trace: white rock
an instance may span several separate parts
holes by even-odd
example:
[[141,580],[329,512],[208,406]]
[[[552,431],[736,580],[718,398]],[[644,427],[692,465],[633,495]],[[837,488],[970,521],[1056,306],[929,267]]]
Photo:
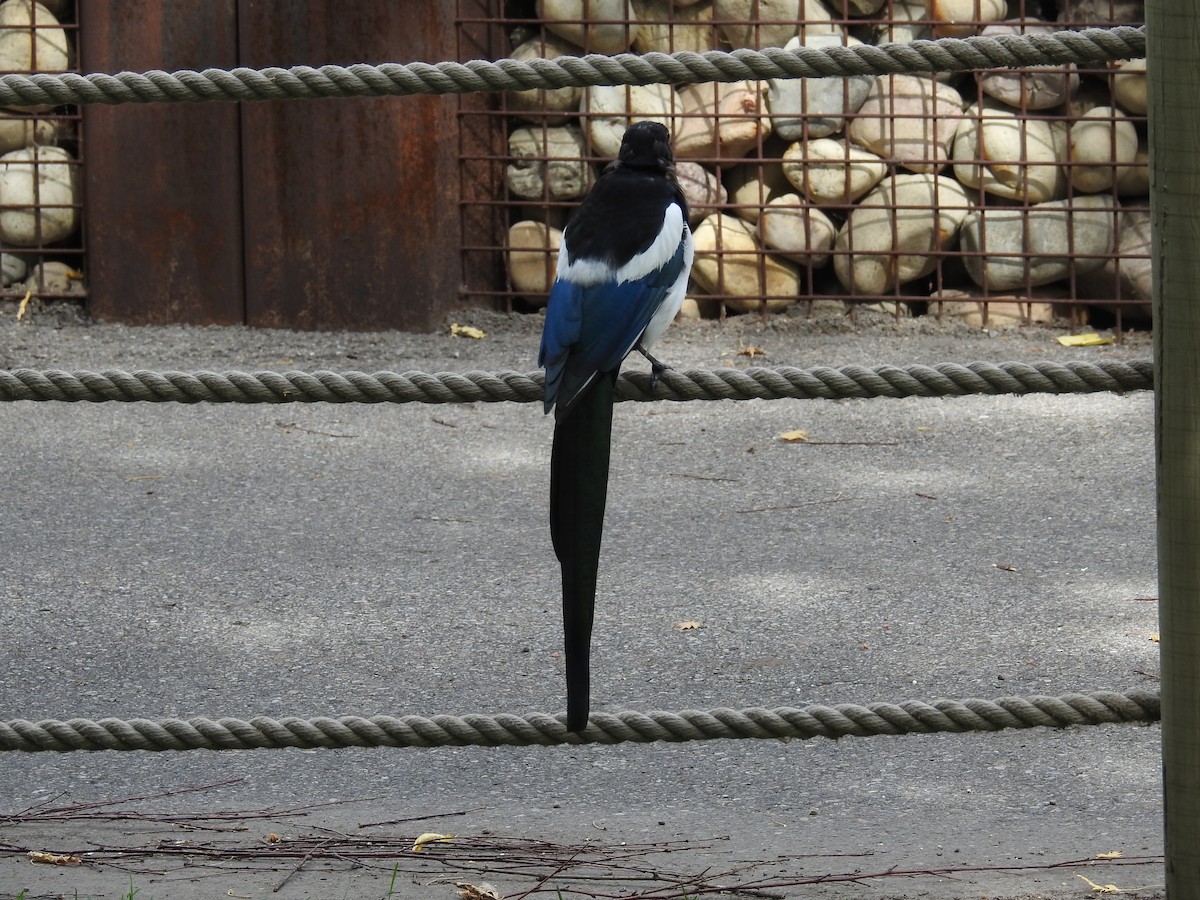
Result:
[[[1080,80],[1073,64],[1061,67],[1035,66],[1022,68],[985,70],[978,75],[980,87],[986,94],[1008,105],[1022,109],[1042,110],[1058,106],[1066,102]],[[985,27],[981,33],[985,38],[1011,34],[1037,35],[1054,33],[1062,26],[1045,24],[1028,18],[1001,22]]]
[[1149,194],[1150,186],[1148,142],[1144,135],[1139,134],[1138,149],[1132,164],[1118,170],[1116,185],[1117,193],[1123,197],[1132,196],[1145,196]]
[[723,165],[735,164],[770,133],[770,121],[765,115],[761,82],[737,82],[728,84],[705,83],[683,86],[678,93],[681,117],[676,124],[674,140],[676,158],[720,159]]
[[[802,30],[804,36],[816,33],[840,33],[840,27],[834,23],[830,14],[818,0],[713,0],[713,16],[725,40],[735,49],[741,48],[758,49],[765,47],[782,47]],[[806,22],[802,27],[797,23]]]
[[783,173],[781,162],[767,158],[762,160],[743,163],[726,170],[723,181],[728,192],[729,200],[736,208],[732,213],[752,223],[756,223],[765,204],[775,198],[792,191],[792,185]]
[[685,51],[701,53],[718,49],[717,32],[712,23],[713,9],[711,2],[685,4],[675,0],[632,0],[635,12],[640,23],[638,31],[633,40],[633,50],[640,54],[655,52],[671,53]]
[[887,174],[887,162],[874,154],[843,142],[830,139],[820,139],[809,142],[792,144],[784,154],[783,171],[785,176],[794,187],[814,202],[820,204],[847,204],[863,196],[878,184]]
[[932,34],[928,16],[928,0],[892,0],[890,17],[875,27],[875,43],[889,43],[896,42],[905,43],[917,40],[929,39]]
[[547,29],[590,53],[613,54],[625,51],[630,47],[639,27],[630,0],[538,0],[538,18],[543,19]]
[[[44,6],[32,0],[8,0],[0,4],[0,71],[13,72],[59,72],[69,69],[70,54],[68,40],[56,17]],[[14,106],[8,108],[35,111],[48,110],[52,105],[38,105],[26,107]]]
[[[578,87],[565,87],[554,89],[536,89],[508,92],[505,96],[507,106],[517,117],[554,125],[566,122],[569,116],[578,110],[582,90]],[[523,42],[510,55],[511,59],[523,61],[538,58],[554,59],[566,55],[574,55],[579,51],[569,43],[549,33],[543,38],[536,38]]]
[[32,246],[57,242],[69,236],[78,225],[77,170],[69,154],[61,148],[39,146],[12,151],[0,157],[0,238],[18,246]]
[[73,295],[82,295],[85,291],[84,284],[81,272],[60,261],[49,261],[35,265],[26,279],[24,285],[27,290],[38,294]]
[[875,79],[868,95],[848,129],[850,139],[861,146],[914,172],[935,173],[945,166],[964,105],[960,93],[952,87],[925,76],[903,75],[885,75]]
[[1006,0],[930,0],[929,9],[929,17],[933,24],[933,29],[935,37],[964,37],[977,34],[982,26],[1003,18],[1008,10]]
[[902,174],[885,179],[853,210],[839,232],[834,247],[834,270],[840,283],[854,295],[876,295],[885,293],[895,286],[929,274],[935,268],[939,253],[952,247],[969,208],[965,190],[951,178],[927,174]]
[[1061,164],[1065,157],[1067,129],[1064,122],[1022,117],[1006,107],[988,105],[983,108],[972,106],[960,121],[952,150],[955,177],[964,185],[1001,197],[1029,203],[1037,203],[1066,196],[1067,180]]
[[689,222],[693,227],[714,211],[712,207],[727,203],[727,193],[718,175],[695,162],[682,160],[676,162],[676,176],[689,207]]
[[59,123],[54,120],[20,116],[6,117],[0,117],[0,154],[35,144],[53,144],[58,137]]
[[1128,300],[1140,300],[1148,304],[1153,300],[1151,246],[1151,218],[1148,212],[1140,210],[1122,210],[1113,257],[1103,261],[1102,265],[1092,273],[1079,276],[1077,280],[1079,294],[1089,299]]
[[509,162],[506,173],[508,189],[519,198],[560,200],[578,198],[587,192],[590,171],[583,158],[585,154],[583,138],[578,129],[572,126],[559,126],[544,129],[537,127],[522,127],[515,129],[509,137]]
[[[843,130],[846,117],[855,113],[865,100],[874,80],[870,75],[842,78],[796,79],[768,79],[767,102],[776,135],[789,141],[824,137]],[[802,42],[798,35],[787,42],[785,49],[793,50],[803,46],[819,49],[837,46],[862,44],[854,38],[844,39],[838,34],[811,34]]]
[[1111,189],[1124,167],[1135,162],[1138,149],[1138,137],[1136,129],[1123,113],[1111,107],[1095,107],[1071,125],[1069,157],[1072,164],[1070,178],[1075,189],[1085,192],[1097,192]]
[[2,272],[2,285],[7,287],[25,278],[28,270],[26,262],[20,257],[13,254],[0,254],[0,272]]
[[657,121],[670,126],[677,103],[677,96],[671,85],[599,86],[587,88],[584,93],[582,110],[594,154],[610,159],[617,156],[624,133],[632,123],[647,120]]
[[1004,291],[1047,284],[1068,277],[1071,273],[1082,274],[1096,270],[1104,265],[1104,256],[1112,251],[1115,238],[1114,210],[1111,198],[1100,196],[1079,196],[1070,201],[1058,200],[1023,208],[992,208],[975,210],[969,214],[961,229],[961,248],[966,269],[975,283],[992,291]]
[[515,223],[509,230],[506,260],[510,281],[514,289],[536,305],[544,305],[555,276],[558,252],[562,238],[562,232],[541,222],[523,221]]
[[695,284],[707,293],[724,296],[727,305],[738,311],[780,311],[796,302],[800,285],[799,271],[796,267],[765,252],[754,236],[753,227],[742,219],[718,213],[706,218],[694,231],[695,257],[692,274]]
[[1071,309],[1066,305],[1056,305],[1043,301],[1051,299],[1069,299],[1069,292],[1051,287],[1044,287],[1038,290],[1035,298],[989,293],[977,288],[967,290],[947,289],[932,292],[929,297],[931,315],[950,319],[974,327],[1022,326],[1032,324],[1050,324],[1069,315]]
[[772,199],[763,210],[758,222],[758,234],[764,246],[796,262],[816,268],[826,265],[829,260],[829,251],[832,247],[837,234],[837,227],[821,210],[808,204],[797,194],[788,194]]
[[1122,61],[1113,80],[1113,100],[1125,111],[1134,115],[1146,115],[1148,108],[1148,102],[1145,59]]

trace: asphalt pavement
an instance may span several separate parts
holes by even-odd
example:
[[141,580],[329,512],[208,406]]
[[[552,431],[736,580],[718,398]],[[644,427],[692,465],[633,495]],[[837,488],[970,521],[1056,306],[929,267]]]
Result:
[[[0,898],[417,897],[495,896],[694,897],[723,888],[743,897],[1083,897],[1104,884],[1150,896],[1163,890],[1158,726],[1109,725],[949,735],[538,748],[308,751],[5,753],[0,771]],[[560,712],[564,709],[557,573],[546,524],[550,425],[537,405],[267,405],[0,403],[6,476],[0,495],[0,720]],[[593,656],[593,708],[604,711],[863,703],[1157,688],[1153,396],[1128,394],[880,400],[621,403],[616,411],[612,474]],[[537,318],[474,313],[459,318],[488,332],[482,340],[438,334],[311,335],[241,329],[134,329],[56,318],[0,321],[0,364],[10,368],[535,370]],[[1146,357],[1146,335],[1101,348],[1062,348],[1053,329],[976,330],[934,323],[743,320],[674,327],[656,354],[680,368]],[[83,864],[30,863],[29,850],[78,857]],[[411,852],[423,832],[455,836]]]

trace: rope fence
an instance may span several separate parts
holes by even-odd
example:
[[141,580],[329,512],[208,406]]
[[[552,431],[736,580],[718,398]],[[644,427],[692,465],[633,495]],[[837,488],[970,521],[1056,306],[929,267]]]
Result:
[[697,710],[645,713],[629,711],[593,714],[585,732],[567,732],[564,717],[547,714],[389,717],[291,718],[122,720],[114,718],[0,722],[0,751],[207,750],[370,747],[507,746],[638,743],[752,738],[799,739],[978,731],[1158,721],[1160,706],[1158,694],[1135,690],[1127,692],[1074,693],[1061,696],[1005,697],[993,701],[977,699],[825,706]]
[[11,74],[0,77],[0,106],[273,100],[512,91],[570,86],[669,84],[917,72],[922,73],[1017,66],[1096,62],[1145,57],[1145,30],[1131,25],[1034,35],[981,36],[846,47],[695,52],[570,56],[547,59],[455,62],[277,68],[249,68],[132,72],[112,74]]
[[[1122,26],[1045,34],[985,36],[869,46],[604,55],[548,59],[396,64],[101,74],[0,75],[0,106],[269,100],[512,91],[569,86],[667,84],[932,72],[1144,58],[1146,42],[1143,28]],[[595,714],[584,733],[567,733],[563,717],[545,714],[405,717],[267,718],[0,721],[0,751],[32,751],[475,746],[508,746],[701,740],[723,738],[811,739],[1158,721],[1159,695],[1136,690],[1064,695],[827,706],[606,713]],[[542,400],[542,374],[499,373],[225,372],[75,371],[18,369],[0,372],[0,401],[283,403],[297,402],[380,403],[536,402]],[[1153,364],[1144,360],[1096,363],[973,363],[966,365],[728,369],[663,373],[655,384],[648,373],[625,373],[618,379],[619,400],[814,399],[1152,390]]]
[[[164,372],[107,370],[103,372],[18,369],[0,372],[0,401],[32,400],[41,401],[228,403],[397,403],[540,402],[543,394],[543,374],[467,372],[463,373],[263,372]],[[650,373],[623,373],[618,379],[618,400],[647,401],[917,397],[1152,390],[1154,364],[1147,358],[1132,361],[938,364],[909,366],[724,369],[662,373],[653,385]]]

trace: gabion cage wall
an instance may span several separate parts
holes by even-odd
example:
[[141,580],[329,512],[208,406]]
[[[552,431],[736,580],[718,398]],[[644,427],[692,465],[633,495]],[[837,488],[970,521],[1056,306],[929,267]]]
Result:
[[[670,86],[574,88],[507,93],[462,112],[464,132],[482,133],[499,118],[505,143],[482,151],[478,142],[462,164],[496,187],[490,200],[464,217],[467,291],[529,309],[544,304],[568,215],[613,155],[629,122],[644,118],[662,120],[672,129],[679,174],[689,199],[697,253],[686,314],[704,317],[754,311],[880,308],[897,315],[955,315],[980,323],[998,316],[1125,326],[1148,322],[1150,297],[1149,223],[1144,60],[1093,68],[1065,66],[928,75],[899,75]],[[536,0],[459,0],[462,53],[521,58],[604,53],[840,45],[1142,23],[1142,4],[1133,0]]]
[[[19,301],[29,297],[83,298],[86,293],[83,272],[84,243],[81,189],[82,121],[77,107],[0,109],[0,267],[3,276],[0,297]],[[78,20],[73,0],[4,0],[0,5],[0,74],[16,73],[78,71]]]

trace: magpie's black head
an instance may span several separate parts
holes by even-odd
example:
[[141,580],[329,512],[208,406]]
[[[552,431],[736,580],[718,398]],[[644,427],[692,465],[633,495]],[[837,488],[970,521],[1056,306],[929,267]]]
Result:
[[625,132],[619,152],[618,161],[623,167],[664,170],[669,171],[673,169],[673,158],[670,133],[666,127],[660,123],[651,121],[643,121],[630,126]]

